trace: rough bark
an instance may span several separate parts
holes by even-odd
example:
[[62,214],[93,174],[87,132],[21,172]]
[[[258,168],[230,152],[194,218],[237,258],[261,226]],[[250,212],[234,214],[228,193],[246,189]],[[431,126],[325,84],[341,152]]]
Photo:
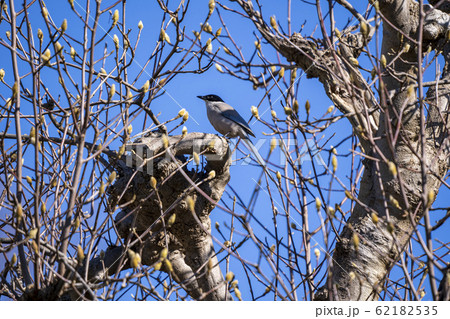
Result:
[[[115,218],[116,227],[125,245],[107,250],[104,256],[95,258],[90,262],[88,277],[92,280],[103,278],[131,266],[130,264],[117,262],[122,258],[127,258],[126,250],[131,249],[142,256],[142,264],[167,272],[177,283],[181,285],[192,298],[199,300],[231,300],[214,251],[209,214],[219,200],[230,178],[229,169],[231,158],[227,141],[212,134],[192,133],[185,136],[168,136],[168,146],[165,150],[163,135],[154,133],[127,145],[130,152],[128,159],[117,163],[119,175],[116,181],[108,190],[111,208],[118,205],[120,211]],[[186,161],[184,154],[192,155],[193,151],[206,156],[207,163],[203,171],[189,170],[184,165]],[[189,209],[189,205],[186,201],[187,195],[193,199],[195,206],[195,214]],[[156,189],[152,188],[150,180],[153,176],[157,182]],[[164,248],[168,249],[167,257],[160,256]],[[170,218],[175,215],[175,223],[169,224]]]
[[[382,81],[378,92],[385,97],[378,103],[354,60],[358,57],[364,44],[373,34],[373,29],[365,36],[359,33],[342,32],[339,43],[339,52],[333,49],[329,40],[312,40],[296,33],[289,37],[274,33],[264,21],[260,13],[253,8],[251,1],[236,0],[266,40],[289,61],[294,63],[310,77],[318,78],[323,85],[326,93],[340,111],[346,115],[358,136],[364,153],[375,160],[366,159],[364,172],[355,206],[337,243],[330,275],[331,291],[318,295],[316,299],[361,300],[377,299],[377,292],[382,286],[391,268],[408,242],[419,220],[431,203],[426,201],[423,190],[438,192],[440,181],[449,168],[448,160],[450,153],[446,124],[448,115],[450,86],[446,84],[433,86],[428,92],[426,102],[429,109],[423,131],[421,131],[421,108],[413,91],[407,88],[420,86],[418,74],[419,4],[411,0],[392,0],[378,1],[383,23],[382,53],[386,57],[387,67],[381,71]],[[427,51],[428,46],[443,52],[446,64],[440,80],[449,80],[449,45],[445,40],[449,27],[449,15],[426,4],[423,9],[425,15],[421,46]],[[387,123],[398,123],[400,127],[399,139],[393,140]],[[398,166],[398,176],[393,176],[387,165],[389,160]],[[373,212],[379,217],[379,222],[375,224],[372,217]],[[359,245],[355,245],[352,239],[355,234],[359,239]],[[401,207],[393,205],[389,198],[396,199]],[[365,23],[362,16],[355,14],[356,18]],[[425,158],[420,157],[425,144]],[[348,8],[349,4],[343,1],[337,1]],[[404,50],[406,42],[410,47],[409,51]]]

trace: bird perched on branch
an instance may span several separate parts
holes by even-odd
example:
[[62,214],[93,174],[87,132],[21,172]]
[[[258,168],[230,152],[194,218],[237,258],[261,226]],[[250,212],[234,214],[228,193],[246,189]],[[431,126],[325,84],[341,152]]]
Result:
[[208,95],[197,97],[205,101],[207,111],[207,115],[210,122],[217,131],[225,136],[230,138],[241,137],[247,147],[255,156],[259,164],[265,168],[266,164],[256,148],[250,140],[248,136],[255,136],[247,123],[233,107],[225,103],[219,96],[212,94]]

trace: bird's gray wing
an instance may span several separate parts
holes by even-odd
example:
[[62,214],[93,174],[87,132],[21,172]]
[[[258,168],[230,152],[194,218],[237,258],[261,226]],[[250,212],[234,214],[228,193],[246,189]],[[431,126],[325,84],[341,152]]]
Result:
[[229,109],[222,111],[222,115],[226,118],[236,123],[243,128],[246,133],[254,137],[256,137],[255,136],[253,132],[250,128],[247,123],[240,115],[236,110],[231,108],[232,109]]

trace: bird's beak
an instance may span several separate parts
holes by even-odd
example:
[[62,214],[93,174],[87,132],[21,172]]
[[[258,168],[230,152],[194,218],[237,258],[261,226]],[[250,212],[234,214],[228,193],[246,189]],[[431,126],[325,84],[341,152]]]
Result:
[[202,96],[197,96],[197,98],[204,100],[204,97]]

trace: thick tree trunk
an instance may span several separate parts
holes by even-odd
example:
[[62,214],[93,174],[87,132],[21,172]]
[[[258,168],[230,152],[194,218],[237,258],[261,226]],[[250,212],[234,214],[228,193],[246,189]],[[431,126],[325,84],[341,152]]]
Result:
[[[130,249],[139,253],[143,264],[168,273],[174,281],[181,285],[192,298],[198,300],[233,300],[227,288],[214,251],[209,214],[219,200],[230,178],[229,169],[231,162],[231,154],[226,140],[211,134],[191,133],[184,136],[171,136],[167,138],[169,148],[165,148],[162,134],[154,134],[135,141],[130,146],[131,154],[126,161],[120,161],[116,164],[119,172],[119,179],[108,189],[111,208],[120,205],[121,209],[115,219],[116,227],[126,246],[108,249],[103,256],[94,259],[89,263],[88,280],[100,279],[130,267],[127,252]],[[208,162],[202,172],[188,170],[184,165],[185,161],[180,155],[192,155],[194,151],[205,156]],[[189,195],[193,202],[193,211],[187,199]],[[152,186],[151,177],[158,183]],[[122,258],[126,263],[121,263]]]
[[[411,1],[379,1],[381,12],[398,30],[386,23],[383,26],[383,43],[382,52],[387,58],[388,67],[383,78],[385,86],[386,102],[385,112],[381,113],[375,150],[370,154],[381,161],[367,161],[358,199],[359,203],[355,207],[337,245],[333,258],[332,282],[337,288],[339,300],[358,300],[377,299],[377,293],[383,284],[389,271],[407,244],[416,227],[416,223],[431,204],[428,193],[437,194],[440,184],[439,178],[444,176],[448,168],[449,146],[443,145],[445,134],[441,115],[448,109],[449,85],[440,85],[438,90],[440,98],[436,99],[434,88],[430,89],[428,96],[430,103],[428,118],[421,131],[421,108],[414,94],[408,93],[408,89],[411,85],[418,86],[418,47],[411,45],[412,49],[391,64],[391,60],[404,48],[398,29],[413,39],[418,39],[419,11],[418,3]],[[389,138],[387,121],[401,124],[399,137],[395,142]],[[442,49],[443,41],[427,38],[427,24],[423,34],[429,45]],[[383,158],[397,164],[398,177],[394,176],[383,162]],[[440,80],[448,80],[448,53],[449,45],[445,44],[446,67]],[[380,223],[375,224],[370,216],[373,209],[380,218]],[[359,238],[360,245],[356,248],[351,238],[355,232]],[[426,148],[422,154],[422,144]]]
[[[424,119],[425,99],[422,106],[417,102],[416,89],[421,85],[418,66],[420,49],[414,40],[422,40],[421,45],[427,50],[428,46],[444,52],[446,64],[440,80],[449,80],[449,44],[445,41],[449,16],[445,13],[425,5],[423,32],[419,32],[420,18],[418,2],[410,0],[392,0],[378,1],[383,24],[382,54],[386,57],[387,67],[382,69],[382,82],[379,86],[381,101],[377,102],[372,91],[359,70],[352,61],[359,56],[365,43],[373,36],[373,28],[367,35],[347,33],[340,38],[340,51],[334,51],[324,39],[322,48],[297,33],[288,38],[282,38],[272,32],[259,13],[249,1],[237,0],[240,5],[264,37],[289,61],[294,62],[310,77],[316,77],[323,83],[326,93],[340,111],[347,115],[359,138],[364,153],[375,160],[365,160],[365,169],[357,198],[351,198],[357,202],[339,238],[333,257],[328,293],[322,294],[317,299],[360,300],[377,300],[379,290],[383,285],[386,277],[408,242],[416,227],[416,223],[435,199],[426,194],[437,194],[441,179],[449,168],[448,160],[450,153],[444,119],[448,117],[450,88],[449,84],[436,86],[429,90],[427,98],[428,116]],[[398,175],[388,168],[389,162],[396,164]],[[401,133],[394,139],[391,130],[398,128]],[[369,25],[361,15],[354,15],[363,23]],[[409,51],[405,50],[407,42],[410,47]]]

